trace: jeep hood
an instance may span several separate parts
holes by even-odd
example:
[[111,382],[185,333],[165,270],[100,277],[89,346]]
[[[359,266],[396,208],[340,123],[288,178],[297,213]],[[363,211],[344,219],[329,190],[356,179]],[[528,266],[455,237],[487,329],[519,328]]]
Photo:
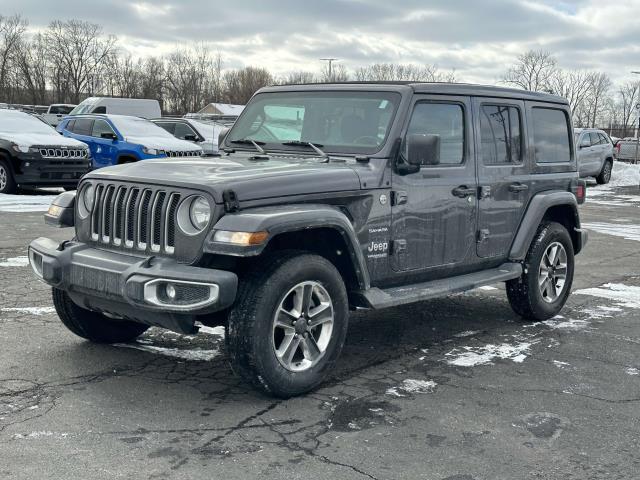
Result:
[[44,146],[53,147],[57,146],[81,148],[87,145],[78,140],[60,135],[56,133],[52,130],[52,134],[40,133],[4,133],[0,135],[0,138],[17,144],[21,146],[29,147],[34,146]]
[[157,184],[208,191],[214,198],[217,203],[222,203],[222,192],[229,189],[236,193],[239,201],[243,201],[295,195],[356,190],[360,189],[360,180],[355,171],[346,163],[320,163],[317,158],[302,157],[272,158],[268,160],[250,160],[248,156],[235,156],[214,158],[164,159],[146,160],[97,170],[84,177],[88,178]]

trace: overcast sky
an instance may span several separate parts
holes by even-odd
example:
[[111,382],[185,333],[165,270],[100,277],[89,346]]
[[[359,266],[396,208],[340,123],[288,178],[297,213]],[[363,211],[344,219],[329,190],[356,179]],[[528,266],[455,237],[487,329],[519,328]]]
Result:
[[77,18],[101,24],[106,32],[117,36],[121,46],[136,55],[162,54],[179,45],[205,41],[222,54],[226,67],[262,66],[277,74],[298,70],[320,71],[322,57],[337,57],[349,69],[377,62],[432,63],[444,69],[456,69],[458,80],[493,84],[518,54],[530,49],[544,49],[554,53],[563,67],[595,69],[608,72],[616,83],[633,77],[629,70],[640,70],[640,0],[542,0],[274,0],[243,0],[221,1],[189,0],[158,1],[94,0],[0,0],[0,11],[4,14],[20,13],[30,21],[31,27],[42,28],[52,20]]

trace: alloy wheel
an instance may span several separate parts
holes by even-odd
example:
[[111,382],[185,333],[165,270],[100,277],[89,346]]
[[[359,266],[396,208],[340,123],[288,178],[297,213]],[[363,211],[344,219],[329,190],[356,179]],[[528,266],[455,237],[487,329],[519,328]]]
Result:
[[294,286],[282,297],[273,319],[272,340],[275,355],[281,365],[288,370],[294,372],[299,372],[307,370],[317,364],[324,355],[331,339],[334,322],[334,312],[333,303],[329,294],[323,285],[316,281],[305,281]]
[[554,242],[548,246],[543,255],[540,265],[538,278],[539,290],[543,300],[548,303],[552,303],[556,301],[562,293],[565,286],[567,275],[567,254],[563,245],[558,242]]

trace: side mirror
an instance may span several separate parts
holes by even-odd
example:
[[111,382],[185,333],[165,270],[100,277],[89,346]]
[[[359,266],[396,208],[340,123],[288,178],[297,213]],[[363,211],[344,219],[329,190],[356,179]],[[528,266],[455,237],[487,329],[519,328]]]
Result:
[[423,165],[436,165],[440,164],[440,153],[441,143],[439,135],[425,134],[411,134],[406,137],[407,158],[407,162],[411,165],[418,168]]
[[230,129],[231,128],[223,128],[220,132],[218,138],[218,146],[219,148],[222,146],[224,139],[228,133]]
[[108,139],[115,141],[117,140],[117,136],[113,133],[109,132],[104,132],[102,133],[101,134],[101,138]]
[[196,135],[192,134],[188,134],[184,135],[183,139],[187,141],[191,141],[193,142],[197,141],[197,139]]

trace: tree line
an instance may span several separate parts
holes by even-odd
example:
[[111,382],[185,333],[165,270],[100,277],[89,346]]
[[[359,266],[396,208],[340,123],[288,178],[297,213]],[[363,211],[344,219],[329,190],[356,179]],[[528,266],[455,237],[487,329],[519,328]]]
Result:
[[[296,71],[279,77],[260,67],[225,69],[222,54],[212,51],[204,44],[176,48],[166,55],[135,58],[119,46],[116,37],[105,33],[99,25],[79,20],[53,21],[43,30],[33,34],[28,33],[28,21],[20,15],[0,16],[0,101],[8,103],[46,105],[52,103],[78,103],[87,96],[98,95],[158,99],[165,113],[178,114],[197,111],[210,102],[245,104],[256,90],[266,85],[320,82],[365,81],[459,81],[455,71],[442,70],[433,65],[378,63],[350,70],[343,64],[326,65],[320,72]],[[562,69],[553,55],[547,52],[531,50],[519,56],[497,81],[501,83],[529,90],[551,92],[567,98],[572,106],[574,125],[584,127],[614,127],[618,136],[632,135],[635,122],[635,105],[640,102],[640,82],[629,82],[615,86],[607,72]]]

